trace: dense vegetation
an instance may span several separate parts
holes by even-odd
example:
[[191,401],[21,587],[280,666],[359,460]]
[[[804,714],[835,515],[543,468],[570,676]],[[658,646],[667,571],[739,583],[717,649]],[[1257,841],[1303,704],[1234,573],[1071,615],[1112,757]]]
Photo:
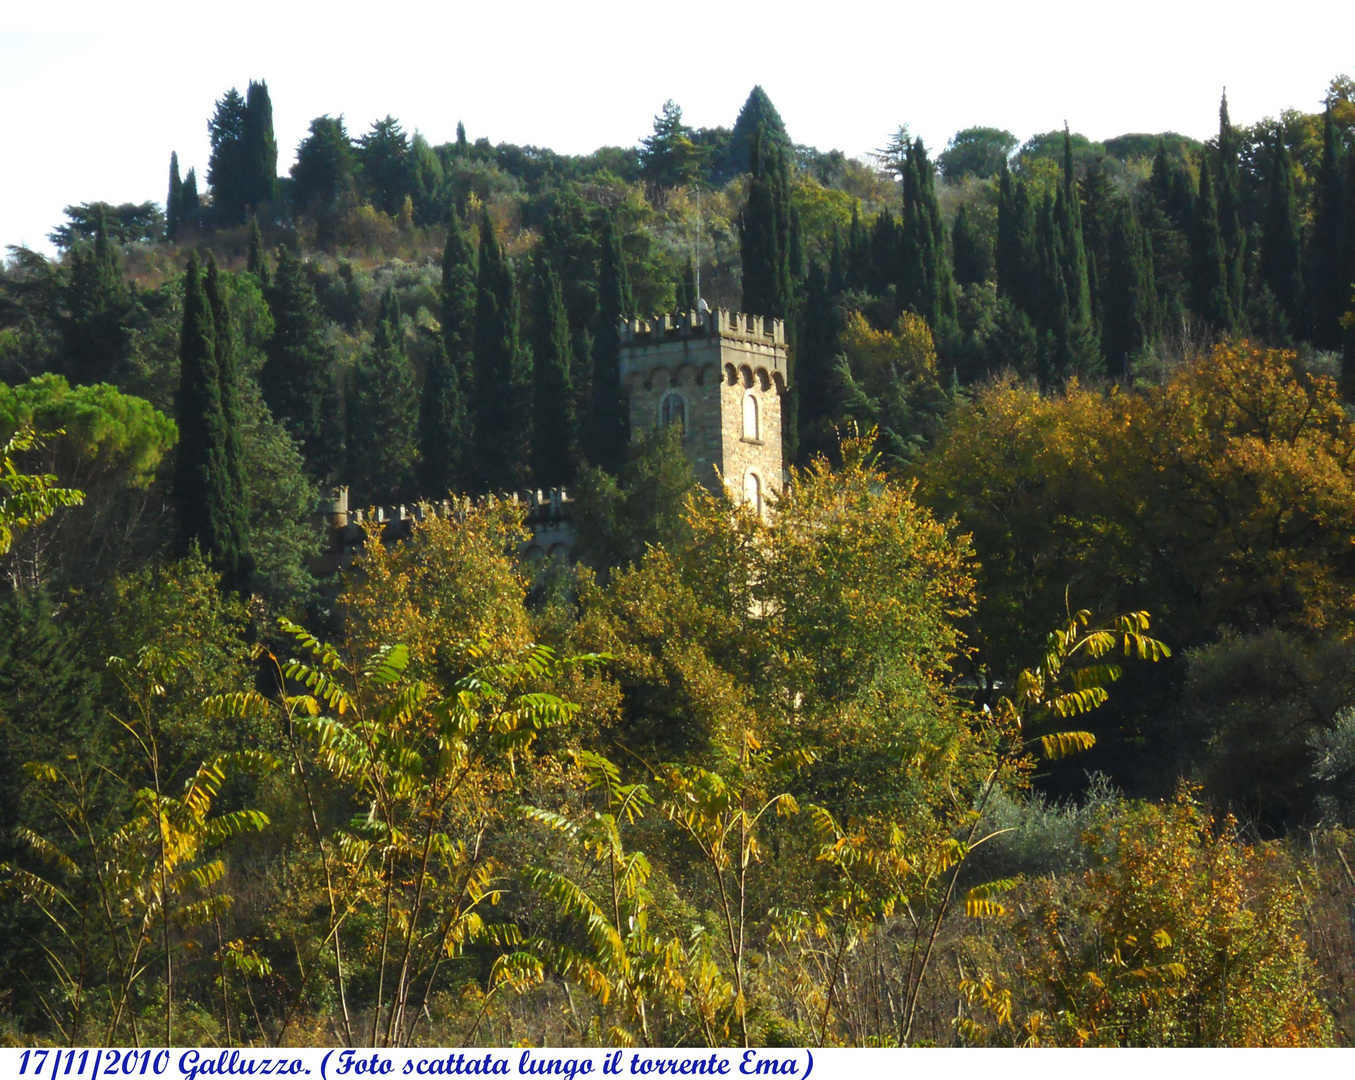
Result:
[[[59,259],[11,248],[0,287],[0,1034],[20,1043],[1299,1045],[1346,1042],[1355,1030],[1350,834],[1355,821],[1355,81],[1333,79],[1325,109],[1234,128],[1223,103],[1217,140],[1133,133],[1098,144],[1064,129],[1029,138],[974,126],[934,157],[902,127],[869,163],[795,144],[758,87],[730,129],[690,129],[670,101],[641,145],[574,157],[478,139],[433,146],[388,116],[354,139],[341,117],[317,117],[283,178],[264,83],[218,101],[203,178],[171,156],[166,203],[74,205],[52,235]],[[786,319],[791,348],[786,491],[764,519],[697,482],[672,428],[632,441],[619,376],[618,320],[696,306],[697,300]],[[323,577],[321,497],[340,484],[361,507],[567,485],[575,496],[576,563],[520,564],[521,511],[506,500],[462,501],[386,543],[374,525],[354,566]]]

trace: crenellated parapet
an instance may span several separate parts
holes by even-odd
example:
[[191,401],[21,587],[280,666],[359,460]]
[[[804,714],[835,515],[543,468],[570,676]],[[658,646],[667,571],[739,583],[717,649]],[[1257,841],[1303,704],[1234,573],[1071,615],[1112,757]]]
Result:
[[647,320],[636,319],[621,322],[618,327],[619,339],[623,346],[651,345],[662,342],[692,339],[707,339],[715,335],[752,342],[785,345],[784,320],[721,309],[716,311],[690,312],[657,316]]
[[416,524],[431,519],[462,521],[478,506],[508,505],[520,511],[523,528],[532,535],[522,543],[519,555],[527,559],[568,553],[574,542],[573,502],[566,488],[526,490],[499,497],[490,495],[475,499],[463,496],[438,501],[350,510],[348,487],[339,487],[316,510],[326,529],[328,542],[324,554],[314,561],[313,571],[321,574],[332,573],[350,565],[373,531],[378,529],[381,542],[388,544],[412,537]]

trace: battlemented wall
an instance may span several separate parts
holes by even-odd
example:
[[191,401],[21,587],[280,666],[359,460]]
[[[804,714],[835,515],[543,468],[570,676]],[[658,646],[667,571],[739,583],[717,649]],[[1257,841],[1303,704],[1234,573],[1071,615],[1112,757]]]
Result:
[[[682,402],[683,444],[699,480],[713,488],[721,479],[737,495],[756,496],[764,508],[766,496],[778,494],[783,485],[782,404],[788,377],[783,321],[722,310],[633,321],[620,325],[621,377],[627,394],[632,438],[662,423],[675,422],[673,402]],[[756,488],[750,488],[750,476],[756,477]]]

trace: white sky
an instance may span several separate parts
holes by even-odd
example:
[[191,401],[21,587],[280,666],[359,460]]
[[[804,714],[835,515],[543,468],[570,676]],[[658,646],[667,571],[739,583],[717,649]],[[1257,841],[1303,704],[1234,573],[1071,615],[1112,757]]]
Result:
[[[403,3],[49,3],[25,13],[9,0],[0,39],[0,246],[20,243],[50,251],[46,238],[69,202],[164,200],[170,151],[204,177],[208,155],[207,120],[225,90],[262,77],[269,83],[283,173],[315,115],[342,113],[355,136],[388,112],[435,143],[452,139],[459,119],[471,137],[547,146],[564,153],[587,153],[601,145],[631,145],[647,134],[665,98],[676,99],[692,126],[731,125],[751,86],[762,84],[797,142],[862,155],[905,122],[936,152],[957,129],[980,123],[1009,129],[1022,139],[1064,123],[1096,140],[1131,131],[1175,130],[1203,139],[1216,131],[1219,90],[1227,84],[1234,123],[1249,123],[1288,107],[1315,110],[1335,73],[1355,74],[1355,2],[1232,3],[1146,0],[1131,3],[897,2],[774,3],[739,0],[684,6],[609,2],[407,4]],[[237,35],[191,11],[249,30]]]

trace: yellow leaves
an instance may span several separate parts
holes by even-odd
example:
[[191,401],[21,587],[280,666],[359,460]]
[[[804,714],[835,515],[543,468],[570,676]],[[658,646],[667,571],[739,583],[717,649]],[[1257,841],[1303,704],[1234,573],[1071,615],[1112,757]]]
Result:
[[924,319],[910,312],[904,312],[890,330],[875,331],[858,310],[848,316],[840,340],[842,351],[846,354],[854,377],[865,385],[871,393],[876,394],[891,381],[901,378],[910,383],[934,382],[937,375],[937,359],[931,332]]

